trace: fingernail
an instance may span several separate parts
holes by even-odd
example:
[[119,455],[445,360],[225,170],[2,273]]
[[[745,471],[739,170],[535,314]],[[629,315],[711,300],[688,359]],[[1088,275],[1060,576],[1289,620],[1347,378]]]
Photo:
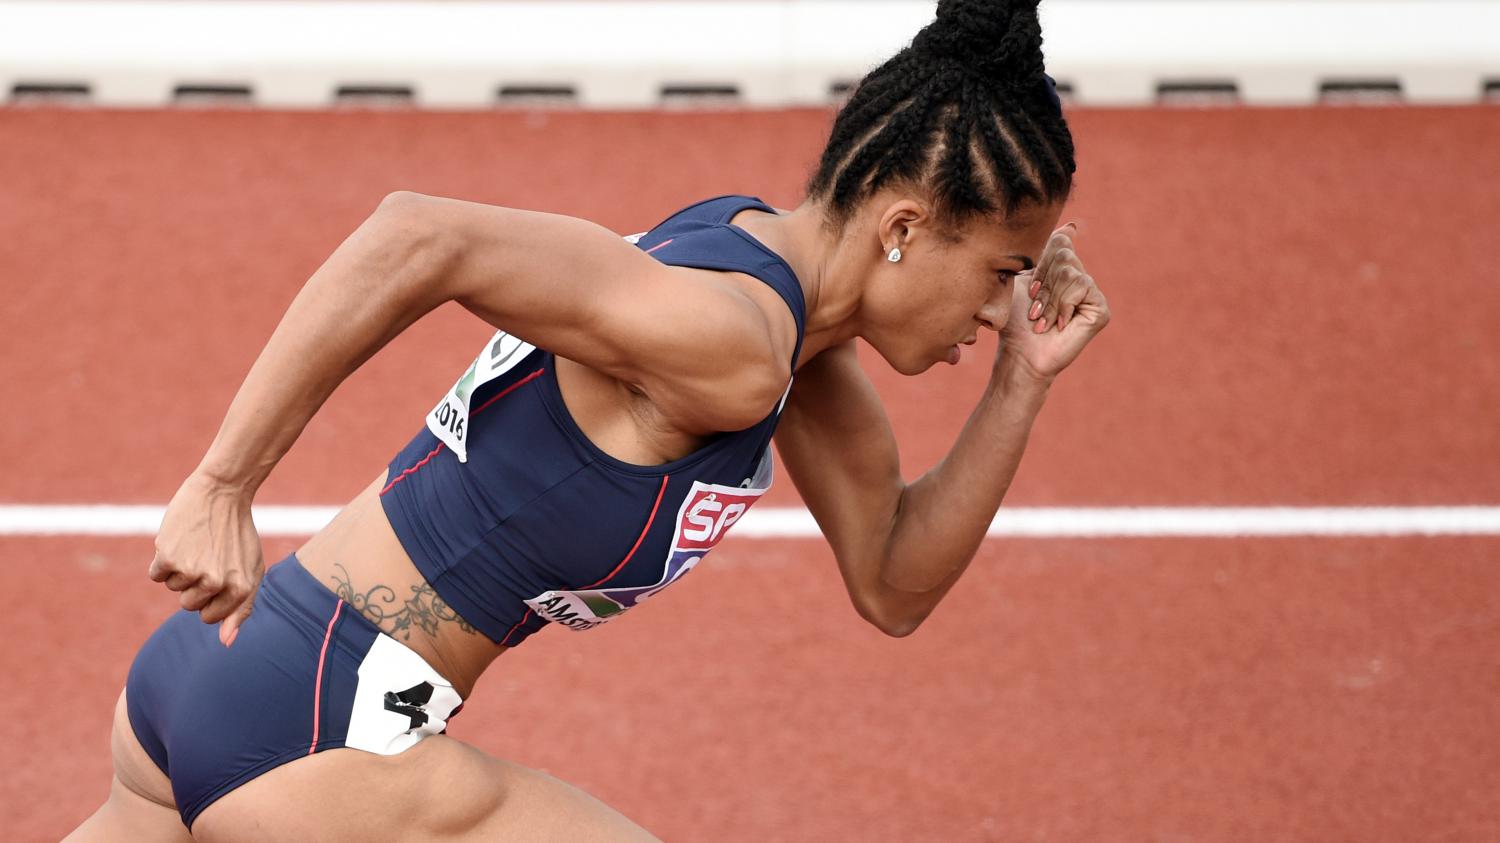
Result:
[[1042,311],[1043,306],[1042,303],[1038,301],[1033,304],[1029,312],[1029,319],[1035,319],[1039,317]]

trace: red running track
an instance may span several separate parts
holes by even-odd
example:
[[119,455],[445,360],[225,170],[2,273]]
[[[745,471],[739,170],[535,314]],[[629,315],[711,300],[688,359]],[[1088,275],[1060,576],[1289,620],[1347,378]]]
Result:
[[[944,607],[911,639],[889,640],[861,624],[843,597],[829,552],[818,542],[731,542],[651,611],[583,638],[549,631],[496,666],[453,734],[584,786],[670,840],[864,839],[1047,840],[1485,840],[1500,837],[1500,739],[1493,725],[1500,684],[1500,540],[1469,539],[990,541]],[[1009,502],[1034,505],[1495,504],[1500,485],[1500,344],[1491,328],[1500,316],[1488,235],[1500,220],[1500,108],[1082,111],[1073,116],[1082,162],[1075,206],[1085,260],[1111,296],[1117,322],[1057,385]],[[387,191],[400,188],[585,216],[627,233],[707,194],[748,191],[784,208],[795,203],[830,119],[823,111],[701,113],[89,111],[0,109],[0,259],[1,502],[164,502],[207,445],[233,389],[300,283]],[[13,607],[0,615],[1,664],[17,706],[0,730],[11,763],[0,778],[8,837],[53,840],[89,812],[106,793],[109,709],[135,648],[175,603],[144,578],[150,540],[0,538],[0,582]],[[337,503],[371,479],[476,351],[488,329],[454,307],[417,325],[341,389],[261,494],[266,503]],[[902,380],[866,358],[893,413],[909,475],[939,458],[974,400],[987,368],[973,357],[959,368]],[[785,482],[773,500],[796,502]]]

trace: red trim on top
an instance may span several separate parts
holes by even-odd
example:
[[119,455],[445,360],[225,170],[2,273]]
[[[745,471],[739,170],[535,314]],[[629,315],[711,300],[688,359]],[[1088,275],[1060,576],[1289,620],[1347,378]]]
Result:
[[332,631],[341,611],[344,601],[340,598],[336,605],[335,611],[329,622],[320,654],[315,682],[315,694],[312,739],[308,755],[314,754],[318,742],[321,693],[321,688],[324,666]]
[[514,383],[487,401],[479,407],[471,411],[470,416],[473,417],[511,392],[542,375],[546,369],[539,369]]
[[[444,443],[440,442],[437,446],[421,460],[390,481],[378,494],[384,495],[399,482],[425,465],[445,447]],[[523,385],[535,379],[544,373],[545,369],[539,369],[506,388],[470,413],[471,418],[511,392]]]
[[379,495],[384,495],[399,482],[404,479],[409,475],[415,472],[437,455],[445,447],[444,443],[440,442],[435,448],[421,460],[409,468],[393,479],[380,491]]
[[500,646],[505,646],[509,639],[516,629],[520,627],[531,616],[532,612],[529,608],[522,619],[512,626],[500,643]]
[[[640,547],[651,528],[664,496],[670,475],[664,475],[656,499],[645,526],[634,545],[622,561],[607,575],[602,579],[587,586],[583,586],[580,590],[594,588],[608,581],[621,571],[634,555]],[[532,616],[532,610],[528,609],[521,620],[511,627],[501,641],[499,646],[506,646],[513,633],[525,623]]]
[[645,254],[650,254],[668,245],[673,242],[675,238],[671,238],[645,251]]
[[670,475],[664,475],[656,500],[646,524],[635,544],[623,560],[604,578],[588,586],[584,586],[581,590],[591,589],[601,585],[616,576],[630,560],[641,545],[651,528],[665,492]]

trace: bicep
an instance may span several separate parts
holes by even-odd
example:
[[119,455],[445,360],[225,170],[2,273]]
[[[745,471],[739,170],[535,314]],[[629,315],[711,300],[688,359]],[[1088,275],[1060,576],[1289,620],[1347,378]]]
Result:
[[422,202],[430,224],[456,237],[444,274],[444,293],[490,323],[550,351],[652,392],[707,396],[722,390],[724,374],[771,356],[765,316],[749,299],[727,284],[701,283],[680,270],[660,263],[613,232],[594,223],[568,216],[428,197]]

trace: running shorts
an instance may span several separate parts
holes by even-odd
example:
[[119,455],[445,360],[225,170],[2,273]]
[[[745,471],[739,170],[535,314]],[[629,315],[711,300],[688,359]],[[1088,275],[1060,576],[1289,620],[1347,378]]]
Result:
[[294,556],[269,567],[259,587],[255,608],[229,649],[219,642],[217,625],[204,624],[196,613],[182,610],[168,618],[142,646],[130,668],[126,688],[128,719],[141,745],[170,780],[180,816],[189,830],[197,816],[218,798],[259,775],[293,759],[342,746],[385,755],[398,754],[428,736],[442,733],[463,702],[451,684],[414,651],[387,635],[323,585]]

